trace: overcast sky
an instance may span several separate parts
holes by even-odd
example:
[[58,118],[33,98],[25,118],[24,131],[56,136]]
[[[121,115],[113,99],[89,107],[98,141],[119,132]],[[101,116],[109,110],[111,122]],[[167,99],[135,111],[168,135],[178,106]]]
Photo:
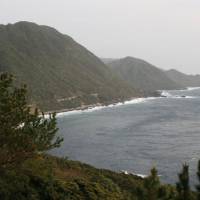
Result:
[[200,0],[0,0],[0,23],[5,24],[23,20],[35,22],[41,24],[52,26],[62,32],[71,36],[76,40],[98,56],[103,57],[116,58],[128,56],[138,57],[144,59],[161,68],[169,69],[175,68],[187,73],[200,73]]

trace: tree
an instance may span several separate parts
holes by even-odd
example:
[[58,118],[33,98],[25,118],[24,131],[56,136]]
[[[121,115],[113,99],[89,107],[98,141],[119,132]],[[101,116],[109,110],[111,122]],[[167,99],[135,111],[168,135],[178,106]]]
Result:
[[151,200],[157,200],[159,188],[160,188],[160,181],[158,175],[157,170],[155,167],[151,169],[151,173],[150,176],[148,176],[145,180],[145,187],[147,190],[146,199]]
[[[197,173],[197,177],[199,182],[200,182],[200,159],[198,162]],[[200,184],[199,184],[196,186],[197,192],[197,199],[200,200]]]
[[25,85],[18,88],[14,87],[13,80],[13,76],[6,73],[0,75],[0,167],[5,167],[9,165],[17,164],[22,162],[28,158],[56,147],[59,147],[63,139],[59,137],[55,137],[58,130],[56,121],[55,114],[49,114],[49,118],[45,118],[44,114],[39,113],[38,109],[34,109],[34,111],[30,113],[30,107],[27,103],[27,89]]
[[184,164],[182,169],[181,173],[178,174],[179,180],[179,181],[176,185],[177,192],[178,194],[177,199],[180,200],[190,200],[191,198],[189,180],[189,166],[186,164]]

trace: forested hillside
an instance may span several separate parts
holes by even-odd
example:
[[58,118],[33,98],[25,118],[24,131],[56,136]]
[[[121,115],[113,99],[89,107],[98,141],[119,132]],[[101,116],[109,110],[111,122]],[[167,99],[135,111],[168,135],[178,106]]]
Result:
[[0,25],[0,71],[9,72],[16,76],[18,83],[26,83],[28,87],[29,91],[30,104],[39,106],[43,110],[47,111],[78,107],[91,104],[100,103],[106,103],[122,101],[131,97],[136,97],[141,95],[139,92],[130,87],[123,81],[119,80],[113,72],[97,57],[85,48],[76,42],[70,37],[60,33],[53,28],[45,26],[40,26],[34,23],[26,22],[17,22],[19,23],[4,25]]
[[177,83],[168,77],[163,70],[160,69],[143,60],[131,57],[127,57],[125,58],[113,60],[111,59],[105,59],[103,60],[114,72],[118,74],[118,76],[132,86],[136,88],[146,92],[146,93],[153,92],[157,90],[163,90],[180,89],[184,87],[181,84]]

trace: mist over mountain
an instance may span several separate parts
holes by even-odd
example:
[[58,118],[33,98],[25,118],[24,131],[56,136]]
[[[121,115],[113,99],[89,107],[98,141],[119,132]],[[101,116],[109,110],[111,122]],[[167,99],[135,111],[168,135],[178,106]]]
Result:
[[127,85],[124,81],[120,80],[103,62],[92,53],[68,36],[60,33],[53,28],[46,26],[40,26],[34,23],[26,22],[17,22],[19,23],[4,25],[0,25],[0,71],[14,74],[21,83],[26,83],[30,92],[29,96],[31,104],[35,104],[44,110],[54,110],[66,108],[72,108],[97,103],[108,103],[114,101],[121,101],[127,98],[141,96],[140,92],[135,90]]
[[164,71],[143,60],[137,58],[129,57],[125,57],[125,58],[113,60],[111,59],[102,59],[114,72],[118,74],[118,76],[132,86],[133,86],[138,89],[148,92],[165,89],[166,90],[179,89],[184,87],[180,84],[174,81],[167,76]]
[[200,85],[200,75],[187,75],[174,69],[173,69],[166,71],[167,76],[171,79],[178,84],[180,84],[186,87],[199,87]]

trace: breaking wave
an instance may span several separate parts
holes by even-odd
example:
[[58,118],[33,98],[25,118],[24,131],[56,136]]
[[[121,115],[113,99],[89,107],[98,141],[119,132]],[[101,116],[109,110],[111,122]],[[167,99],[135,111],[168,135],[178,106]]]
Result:
[[57,114],[57,117],[61,117],[75,114],[79,114],[88,113],[104,109],[109,108],[110,108],[126,105],[137,104],[146,102],[146,101],[155,99],[158,97],[150,97],[146,98],[136,98],[128,101],[116,103],[117,104],[111,104],[107,106],[100,106],[90,107],[87,109],[81,110],[77,110],[62,112]]
[[170,93],[167,91],[162,91],[161,93],[161,97],[167,98],[180,99],[180,98],[191,99],[198,98],[196,96],[192,96],[180,95],[174,95]]
[[200,89],[200,87],[187,87],[187,90],[190,91],[196,90]]
[[[153,97],[141,98],[137,98],[123,102],[119,102],[119,103],[112,104],[105,106],[104,105],[96,106],[92,107],[92,106],[86,109],[80,110],[65,111],[58,113],[57,112],[57,117],[61,117],[70,115],[79,114],[88,113],[104,109],[109,108],[110,108],[127,105],[136,104],[144,103],[150,100],[153,100],[163,98],[182,99],[180,98],[191,99],[197,98],[196,96],[192,96],[178,95],[171,94],[170,91],[167,91],[163,90],[165,91],[160,91],[161,95],[161,97]],[[182,91],[189,91],[200,89],[200,87],[189,87],[185,90]],[[181,91],[183,90],[179,90]]]

